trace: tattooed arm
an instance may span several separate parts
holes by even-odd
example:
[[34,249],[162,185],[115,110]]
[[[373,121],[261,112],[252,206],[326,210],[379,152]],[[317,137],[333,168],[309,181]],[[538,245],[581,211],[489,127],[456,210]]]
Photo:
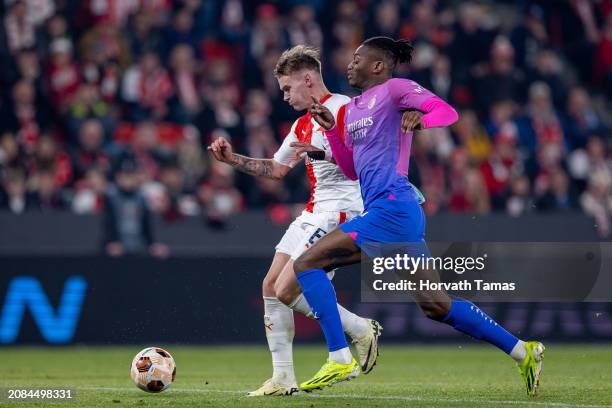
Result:
[[228,163],[238,170],[250,175],[266,177],[279,180],[286,175],[291,168],[283,165],[277,162],[273,159],[256,159],[232,153],[231,159]]
[[223,138],[217,138],[208,148],[216,159],[222,162],[229,164],[237,170],[253,176],[259,176],[279,180],[287,174],[291,168],[280,163],[273,159],[256,159],[233,153],[231,144]]

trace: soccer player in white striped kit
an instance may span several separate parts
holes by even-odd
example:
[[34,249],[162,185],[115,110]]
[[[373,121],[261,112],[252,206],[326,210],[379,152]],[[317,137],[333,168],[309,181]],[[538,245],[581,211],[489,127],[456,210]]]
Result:
[[[311,185],[311,194],[305,210],[293,221],[277,246],[273,261],[263,281],[264,321],[268,345],[272,355],[273,375],[257,390],[250,392],[248,396],[268,396],[291,395],[298,391],[293,364],[292,344],[294,335],[293,310],[313,318],[311,310],[302,293],[293,272],[293,261],[325,234],[344,222],[360,214],[363,210],[359,184],[346,178],[334,162],[323,130],[313,119],[310,113],[306,113],[296,120],[273,159],[259,159],[247,157],[233,153],[231,144],[225,138],[218,138],[208,148],[216,159],[226,163],[247,174],[280,180],[297,164],[304,159]],[[279,59],[274,72],[285,100],[297,111],[304,111],[310,107],[313,96],[336,116],[339,109],[350,100],[347,96],[330,93],[323,82],[319,53],[315,48],[299,45],[284,52]],[[353,340],[359,359],[361,371],[367,374],[374,367],[378,354],[378,338],[382,329],[378,322],[358,316],[338,304],[344,332]],[[309,143],[320,150],[299,158],[291,143]]]

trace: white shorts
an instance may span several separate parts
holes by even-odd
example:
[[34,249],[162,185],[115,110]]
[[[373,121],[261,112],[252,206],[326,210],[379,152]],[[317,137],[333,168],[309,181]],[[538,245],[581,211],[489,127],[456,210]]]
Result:
[[347,221],[360,214],[360,211],[340,212],[324,212],[314,213],[303,211],[290,225],[283,237],[276,247],[276,251],[290,255],[292,260],[296,259],[311,246],[326,234],[345,221]]

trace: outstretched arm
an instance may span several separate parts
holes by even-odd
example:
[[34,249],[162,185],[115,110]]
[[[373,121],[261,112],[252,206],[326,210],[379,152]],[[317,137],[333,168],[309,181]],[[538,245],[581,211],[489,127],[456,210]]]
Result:
[[292,168],[282,164],[273,159],[257,159],[233,153],[231,144],[225,138],[217,138],[208,148],[216,159],[230,165],[239,171],[254,176],[266,177],[272,179],[279,180],[285,176]]

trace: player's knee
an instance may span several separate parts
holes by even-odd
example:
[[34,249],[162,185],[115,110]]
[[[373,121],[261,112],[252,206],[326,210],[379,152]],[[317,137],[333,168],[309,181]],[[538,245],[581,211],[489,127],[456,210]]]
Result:
[[262,284],[262,293],[264,297],[275,297],[275,287],[276,279],[268,274],[264,278]]
[[419,305],[424,314],[430,319],[437,321],[442,321],[448,314],[449,310],[448,306],[446,302],[432,301],[425,302],[419,303]]
[[280,302],[286,305],[290,305],[296,298],[296,294],[294,289],[287,286],[288,285],[278,284],[281,282],[277,282],[274,289],[275,289],[276,296]]

